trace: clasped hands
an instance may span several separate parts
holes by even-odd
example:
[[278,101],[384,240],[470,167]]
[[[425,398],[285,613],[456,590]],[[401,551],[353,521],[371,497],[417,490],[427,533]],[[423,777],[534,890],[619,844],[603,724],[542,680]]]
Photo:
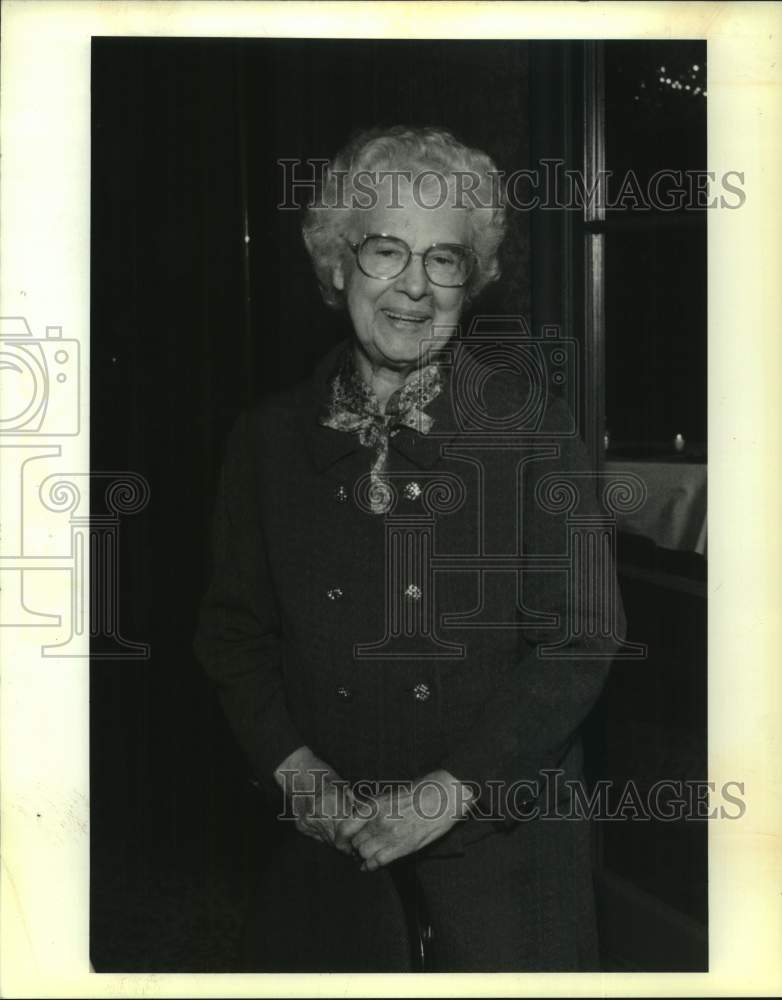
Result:
[[307,747],[301,747],[290,755],[275,772],[277,782],[283,790],[297,830],[359,860],[363,871],[372,871],[419,850],[444,835],[460,820],[466,818],[475,791],[444,770],[434,771],[412,782],[360,798],[356,796],[334,771]]

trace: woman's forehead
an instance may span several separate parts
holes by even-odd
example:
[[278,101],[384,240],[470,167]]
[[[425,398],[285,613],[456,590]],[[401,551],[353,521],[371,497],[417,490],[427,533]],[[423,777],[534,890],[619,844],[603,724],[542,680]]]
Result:
[[419,201],[400,199],[397,205],[379,205],[369,209],[355,211],[352,220],[352,228],[356,237],[371,233],[384,233],[404,239],[415,249],[418,242],[426,246],[436,242],[468,243],[469,223],[467,211],[449,204],[427,206]]

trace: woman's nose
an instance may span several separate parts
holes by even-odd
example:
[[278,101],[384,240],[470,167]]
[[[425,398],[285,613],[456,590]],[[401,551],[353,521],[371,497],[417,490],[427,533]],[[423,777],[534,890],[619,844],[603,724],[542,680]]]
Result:
[[408,264],[396,280],[396,286],[410,297],[414,299],[420,299],[429,291],[429,280],[423,262],[423,256],[415,254],[410,257]]

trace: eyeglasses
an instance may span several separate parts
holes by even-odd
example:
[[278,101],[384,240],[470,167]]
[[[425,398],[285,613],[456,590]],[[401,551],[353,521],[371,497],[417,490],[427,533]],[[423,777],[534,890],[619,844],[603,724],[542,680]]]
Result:
[[443,287],[460,287],[466,284],[474,268],[477,258],[471,249],[460,244],[434,243],[423,252],[413,252],[407,243],[402,239],[384,234],[368,234],[358,242],[346,241],[356,256],[359,268],[366,276],[382,280],[391,280],[399,276],[405,269],[413,256],[421,256],[426,275],[433,284]]

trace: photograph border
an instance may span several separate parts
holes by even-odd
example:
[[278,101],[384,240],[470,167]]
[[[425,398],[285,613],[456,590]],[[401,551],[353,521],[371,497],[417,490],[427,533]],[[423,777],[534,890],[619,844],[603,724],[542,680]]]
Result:
[[[2,5],[0,229],[0,316],[22,318],[38,344],[57,338],[78,342],[77,368],[47,415],[47,426],[77,427],[46,443],[0,444],[3,469],[0,619],[3,660],[0,714],[2,846],[0,995],[7,996],[490,996],[526,994],[557,996],[775,995],[782,991],[782,861],[780,855],[782,764],[779,741],[782,682],[779,669],[780,535],[780,319],[782,149],[779,48],[782,6],[769,3],[264,3],[251,0],[111,3],[7,0]],[[739,821],[712,821],[709,830],[709,973],[418,975],[97,974],[88,959],[89,843],[89,627],[75,638],[67,658],[41,654],[52,633],[34,616],[20,622],[8,614],[19,602],[56,616],[69,603],[71,579],[63,557],[70,543],[42,498],[34,458],[56,456],[63,479],[89,482],[90,42],[97,35],[145,36],[427,38],[705,38],[708,45],[708,169],[743,172],[746,200],[739,210],[713,210],[708,218],[709,348],[709,780],[744,782],[747,810]],[[88,517],[89,491],[66,499]],[[20,578],[25,567],[40,571],[23,594]]]

